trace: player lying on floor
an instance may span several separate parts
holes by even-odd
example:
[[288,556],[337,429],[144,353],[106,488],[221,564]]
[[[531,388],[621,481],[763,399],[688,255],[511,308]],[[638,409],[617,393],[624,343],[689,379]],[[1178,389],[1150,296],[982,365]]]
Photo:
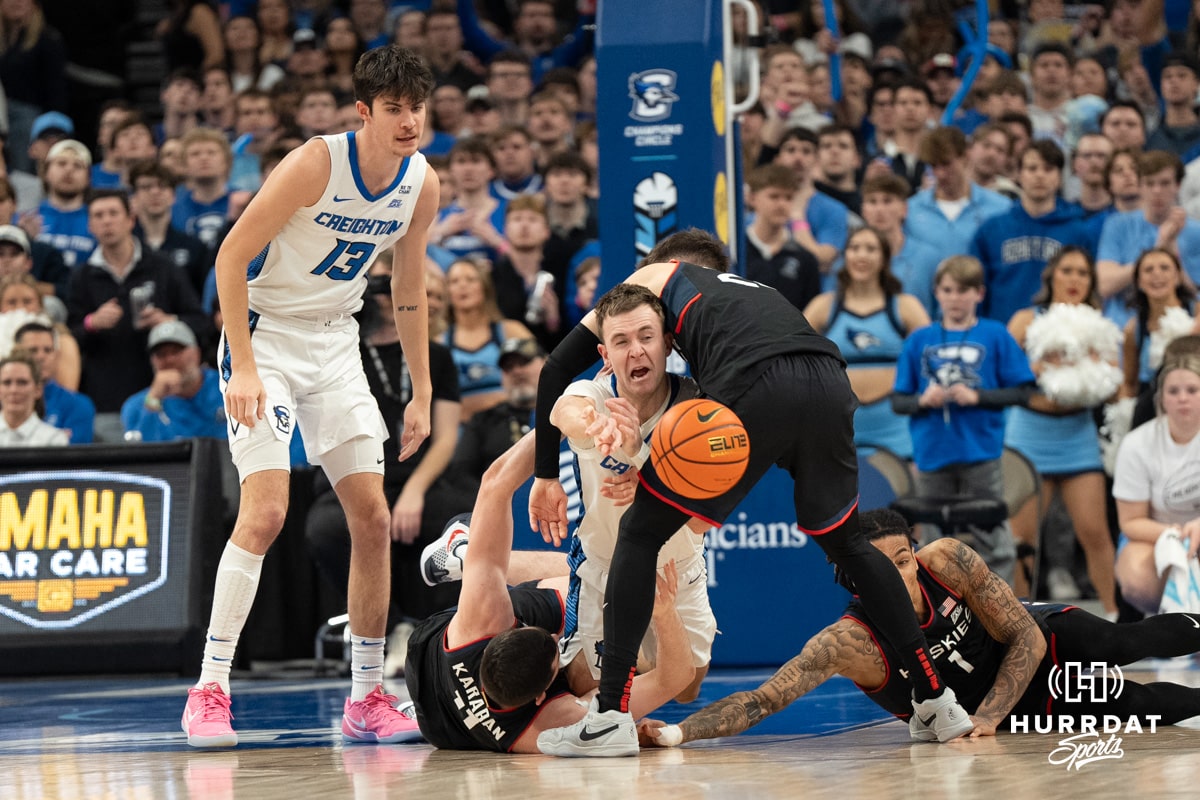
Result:
[[[509,588],[506,582],[513,537],[512,496],[532,471],[535,443],[531,432],[491,465],[484,476],[472,514],[478,523],[471,527],[471,557],[464,562],[459,606],[422,620],[409,639],[405,675],[421,734],[438,748],[538,754],[537,735],[542,731],[571,724],[585,715],[592,692],[582,698],[570,691],[555,642],[565,623],[565,577]],[[659,647],[656,668],[634,679],[629,712],[639,718],[678,695],[695,677],[687,635],[675,606],[678,578],[673,562],[659,575],[652,619]],[[452,519],[448,527],[459,525],[465,516]]]
[[[1118,698],[1110,692],[1106,702],[1091,701],[1090,676],[1082,675],[1074,693],[1083,701],[1067,703],[1050,695],[1048,679],[1052,667],[1072,662],[1124,665],[1144,658],[1180,656],[1200,651],[1200,628],[1189,614],[1160,614],[1135,623],[1118,625],[1066,604],[1023,604],[971,548],[952,538],[939,539],[914,554],[910,527],[896,511],[878,510],[861,514],[862,529],[872,543],[890,558],[900,572],[941,675],[971,715],[974,737],[994,735],[1009,714],[1070,717],[1114,715],[1167,725],[1200,714],[1200,690],[1162,681],[1143,685],[1126,680]],[[837,674],[851,679],[876,703],[909,724],[913,739],[932,740],[932,733],[912,713],[909,682],[902,676],[894,651],[854,599],[843,617],[811,638],[800,652],[757,689],[733,694],[692,714],[676,726],[645,719],[638,727],[642,746],[671,746],[690,741],[735,735],[748,729]]]

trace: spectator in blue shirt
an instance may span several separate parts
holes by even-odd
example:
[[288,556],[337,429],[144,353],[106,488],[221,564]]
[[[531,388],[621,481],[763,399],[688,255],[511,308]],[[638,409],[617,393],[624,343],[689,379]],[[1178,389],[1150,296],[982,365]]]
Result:
[[[1004,444],[1005,406],[1026,403],[1036,381],[1024,352],[1001,322],[977,318],[976,307],[985,294],[982,267],[975,258],[959,255],[941,262],[935,275],[935,292],[941,312],[940,321],[912,333],[905,341],[897,367],[892,403],[895,412],[909,415],[919,497],[942,497],[959,494],[1003,496],[1003,479],[1000,462]],[[991,568],[1011,584],[1014,576],[1015,549],[1008,521],[989,531],[975,529],[976,546]]]
[[905,234],[904,225],[908,213],[909,187],[905,179],[894,173],[887,172],[864,181],[862,190],[863,198],[863,218],[867,225],[881,232],[888,240],[892,254],[890,270],[900,282],[903,292],[917,297],[932,318],[936,311],[933,289],[933,276],[938,264],[938,254],[927,245]]
[[909,200],[905,234],[929,246],[939,263],[946,258],[967,252],[976,232],[984,221],[1011,208],[1012,202],[1002,195],[980,187],[969,180],[967,165],[967,139],[960,129],[943,126],[930,132],[921,143],[920,156],[935,176],[935,186],[919,192]]
[[973,239],[970,252],[981,261],[985,276],[986,293],[980,310],[983,316],[1006,323],[1017,311],[1029,306],[1042,286],[1041,276],[1046,265],[1064,246],[1073,245],[1088,251],[1094,250],[1094,241],[1080,208],[1058,197],[1065,158],[1058,146],[1048,138],[1033,141],[1020,155],[1018,177],[1023,190],[1021,200],[1012,204],[1010,210],[986,220],[979,228]]
[[1153,248],[1166,249],[1177,254],[1193,283],[1200,281],[1200,223],[1188,217],[1178,202],[1179,189],[1185,170],[1178,156],[1165,151],[1149,151],[1138,160],[1139,185],[1141,189],[1142,209],[1113,214],[1104,222],[1097,250],[1098,283],[1106,316],[1123,327],[1133,313],[1123,297],[1132,281],[1135,262],[1142,252]]
[[65,138],[50,149],[46,159],[44,179],[47,195],[37,209],[41,224],[36,239],[57,248],[67,266],[73,267],[86,261],[97,243],[88,228],[88,214],[84,200],[89,187],[89,171],[92,161],[90,151],[80,141]]
[[58,368],[59,348],[58,335],[50,325],[39,321],[33,321],[20,326],[14,338],[15,344],[28,352],[37,364],[41,375],[46,376],[43,383],[44,421],[53,427],[67,431],[70,444],[89,444],[94,438],[95,405],[87,396],[63,387],[50,377],[56,374]]
[[232,165],[232,152],[230,144],[223,134],[211,129],[197,128],[185,135],[182,142],[186,184],[178,189],[171,219],[172,227],[197,238],[211,249],[217,246],[219,234],[226,223],[230,205],[228,182]]
[[155,374],[151,385],[128,398],[121,407],[121,421],[126,433],[136,432],[140,440],[146,442],[162,442],[195,437],[228,438],[223,400],[216,371],[202,364],[197,340],[189,325],[179,320],[170,320],[158,324],[151,331],[148,338],[149,358]]
[[779,164],[792,170],[798,179],[798,187],[794,196],[791,228],[794,241],[816,256],[822,273],[822,291],[832,291],[836,286],[833,265],[843,249],[848,234],[850,213],[846,206],[831,197],[816,190],[812,175],[817,159],[818,139],[816,134],[807,128],[793,127],[784,133],[773,163]]

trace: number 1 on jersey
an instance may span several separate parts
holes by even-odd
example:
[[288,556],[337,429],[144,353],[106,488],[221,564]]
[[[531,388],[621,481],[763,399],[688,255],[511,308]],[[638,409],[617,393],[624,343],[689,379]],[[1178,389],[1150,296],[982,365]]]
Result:
[[[334,280],[351,280],[355,278],[364,266],[368,264],[375,249],[375,244],[366,242],[350,242],[339,239],[333,250],[312,270],[311,274],[322,275]],[[345,255],[345,266],[339,266],[338,262]]]

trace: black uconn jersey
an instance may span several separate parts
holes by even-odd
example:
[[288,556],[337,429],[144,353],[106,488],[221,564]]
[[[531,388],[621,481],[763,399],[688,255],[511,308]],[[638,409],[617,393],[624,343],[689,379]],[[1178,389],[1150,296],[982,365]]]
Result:
[[[445,648],[445,632],[456,610],[450,609],[431,616],[418,625],[409,641],[405,674],[407,687],[414,703],[421,732],[430,744],[445,749],[509,751],[544,707],[533,703],[503,711],[490,708],[479,686],[479,669],[483,652],[491,637],[476,640],[453,650]],[[522,586],[509,590],[518,623],[557,632],[563,629],[564,609],[558,591]],[[546,694],[546,702],[569,691],[564,670],[559,670]]]
[[763,372],[772,358],[789,353],[827,355],[842,361],[841,353],[832,342],[816,333],[800,312],[776,290],[730,273],[724,273],[680,261],[668,278],[661,293],[666,312],[666,321],[680,351],[688,361],[705,395],[728,405],[740,397]]
[[[933,576],[918,559],[918,579],[928,610],[927,617],[920,622],[929,653],[944,681],[955,693],[960,704],[971,714],[975,711],[992,687],[1007,647],[991,637],[960,596]],[[856,596],[845,609],[845,616],[862,622],[871,633],[884,658],[887,676],[883,685],[874,691],[863,689],[871,699],[887,711],[903,719],[908,719],[912,713],[912,686],[901,667],[899,654],[872,623]]]

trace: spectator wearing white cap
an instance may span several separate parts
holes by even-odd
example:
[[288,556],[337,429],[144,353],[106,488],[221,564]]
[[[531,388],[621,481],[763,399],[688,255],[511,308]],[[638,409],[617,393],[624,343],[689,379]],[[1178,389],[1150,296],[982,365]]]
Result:
[[72,268],[86,260],[97,244],[88,229],[85,196],[90,186],[91,153],[83,143],[73,139],[65,139],[52,146],[47,155],[44,173],[45,198],[38,207],[37,240],[48,243],[60,252],[66,265]]
[[[44,295],[54,295],[65,297],[71,274],[60,257],[45,259],[39,264],[33,257],[33,244],[22,229],[13,225],[0,225],[0,279],[12,275],[31,274],[38,283],[38,289]],[[3,213],[6,201],[0,198],[0,219],[4,219]]]
[[922,75],[929,89],[933,99],[933,105],[939,115],[947,106],[959,88],[961,81],[957,74],[958,60],[950,53],[938,53],[928,60],[922,67]]
[[218,372],[202,364],[200,350],[194,333],[186,323],[176,319],[160,323],[151,329],[147,343],[150,364],[155,372],[150,386],[130,396],[121,407],[121,421],[127,437],[146,442],[160,442],[197,437],[227,439],[227,430],[223,399],[220,393]]

